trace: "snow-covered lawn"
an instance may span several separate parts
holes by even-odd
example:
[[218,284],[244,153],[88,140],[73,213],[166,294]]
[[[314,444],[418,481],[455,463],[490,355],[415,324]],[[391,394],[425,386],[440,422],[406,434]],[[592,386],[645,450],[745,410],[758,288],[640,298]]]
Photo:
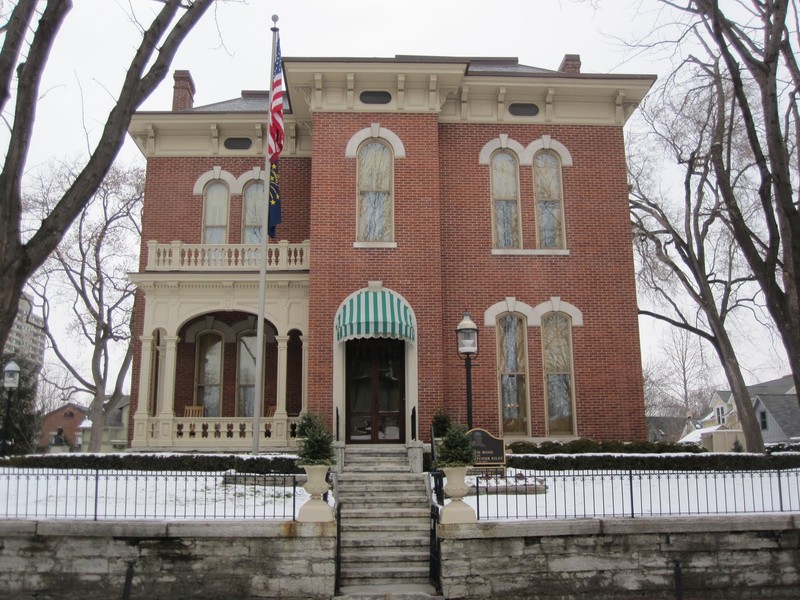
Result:
[[[800,511],[800,470],[715,472],[707,471],[524,471],[508,469],[505,477],[472,477],[469,482],[476,488],[465,500],[484,519],[586,518],[606,516],[693,515]],[[308,497],[296,475],[239,475],[235,478],[224,472],[181,472],[64,470],[0,468],[0,518],[15,519],[67,518],[74,519],[293,519]],[[335,502],[331,493],[329,503]]]
[[145,519],[238,519],[249,518],[294,519],[300,506],[309,498],[295,475],[240,475],[235,479],[225,476],[226,472],[180,472],[65,470],[1,468],[0,473],[0,518]]
[[800,511],[800,469],[775,471],[528,471],[509,469],[505,478],[483,477],[468,478],[477,491],[464,499],[475,509],[480,519],[510,519],[620,517],[785,512]]

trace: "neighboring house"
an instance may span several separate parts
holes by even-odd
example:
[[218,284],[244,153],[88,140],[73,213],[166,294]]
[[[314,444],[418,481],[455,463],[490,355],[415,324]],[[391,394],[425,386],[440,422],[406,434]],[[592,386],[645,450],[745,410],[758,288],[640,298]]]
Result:
[[30,297],[24,294],[20,299],[16,316],[3,349],[3,353],[26,361],[32,371],[38,372],[43,364],[46,341],[46,337],[43,319],[32,312],[32,303]]
[[467,310],[479,329],[479,356],[472,371],[473,424],[505,439],[646,439],[623,127],[656,78],[649,75],[584,74],[577,55],[567,55],[557,71],[525,66],[515,59],[400,56],[393,58],[283,58],[286,140],[278,162],[282,221],[268,250],[266,268],[264,402],[254,419],[256,322],[259,311],[259,245],[266,184],[267,92],[244,92],[240,98],[194,107],[194,83],[188,71],[175,71],[173,110],[135,113],[129,132],[147,160],[140,266],[131,277],[138,287],[134,321],[137,327],[133,372],[131,446],[136,449],[249,449],[292,448],[298,414],[307,411],[323,415],[340,443],[404,444],[427,437],[434,414],[443,408],[455,422],[467,423],[465,367],[456,350],[455,328]]
[[[777,379],[752,385],[747,388],[754,405],[755,414],[761,426],[764,443],[784,442],[793,437],[800,436],[796,427],[800,425],[800,411],[793,377],[788,375]],[[703,445],[709,449],[725,450],[733,438],[737,439],[743,444],[740,421],[732,394],[729,390],[715,390],[710,406],[710,412],[698,421],[694,422],[690,419],[687,423],[681,443],[691,443],[697,436],[698,429],[703,431]]]
[[[101,445],[100,452],[113,452],[125,449],[128,445],[128,431],[129,415],[130,395],[124,395],[115,408],[105,414],[105,425]],[[84,451],[88,451],[91,440],[91,433],[92,421],[87,418],[80,426],[82,443],[80,448]]]
[[45,414],[42,419],[39,438],[37,442],[37,450],[41,452],[45,451],[55,443],[58,430],[61,429],[64,440],[64,446],[73,449],[80,447],[80,425],[85,419],[89,411],[86,407],[73,403],[68,403]]
[[763,439],[766,444],[785,442],[800,442],[800,405],[796,394],[771,394],[763,393],[756,395],[754,403],[754,411],[761,427]]
[[685,419],[679,417],[647,416],[648,434],[648,440],[652,442],[675,442],[682,437],[682,432],[686,423]]

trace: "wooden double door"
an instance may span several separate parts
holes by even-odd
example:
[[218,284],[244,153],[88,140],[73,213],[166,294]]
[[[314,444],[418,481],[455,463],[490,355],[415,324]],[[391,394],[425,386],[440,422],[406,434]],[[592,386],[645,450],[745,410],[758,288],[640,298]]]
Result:
[[352,339],[346,342],[346,441],[350,443],[405,443],[405,341],[382,338]]

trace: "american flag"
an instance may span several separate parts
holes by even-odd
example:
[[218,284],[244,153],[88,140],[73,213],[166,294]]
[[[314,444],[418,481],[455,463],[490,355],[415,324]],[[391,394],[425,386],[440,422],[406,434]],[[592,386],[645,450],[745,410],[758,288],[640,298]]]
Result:
[[278,36],[276,43],[276,48],[275,61],[272,76],[272,93],[271,98],[269,125],[268,156],[271,163],[275,162],[281,153],[284,143],[283,100],[283,79],[280,41]]

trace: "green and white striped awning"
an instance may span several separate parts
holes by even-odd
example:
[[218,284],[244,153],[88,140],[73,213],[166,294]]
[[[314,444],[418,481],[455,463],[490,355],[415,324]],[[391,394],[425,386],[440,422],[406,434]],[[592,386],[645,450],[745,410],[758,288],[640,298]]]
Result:
[[391,291],[384,289],[374,290],[364,289],[353,294],[342,304],[335,318],[336,341],[343,341],[351,339],[377,337],[403,339],[415,343],[415,324],[412,310],[403,298]]

